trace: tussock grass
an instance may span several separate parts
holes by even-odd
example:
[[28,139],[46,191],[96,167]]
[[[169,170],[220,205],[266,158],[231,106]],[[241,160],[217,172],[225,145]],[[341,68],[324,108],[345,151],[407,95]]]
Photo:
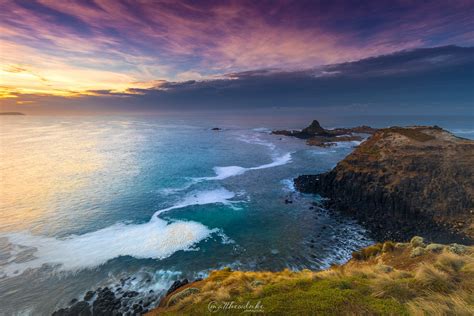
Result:
[[411,315],[422,316],[430,315],[437,316],[448,315],[469,316],[474,315],[474,312],[472,294],[470,298],[466,293],[443,295],[437,293],[433,293],[428,297],[418,297],[406,304]]
[[382,252],[383,248],[383,244],[379,243],[378,244],[372,245],[368,247],[364,248],[359,251],[354,252],[352,255],[353,259],[358,260],[365,260],[371,257],[373,257],[377,255]]
[[[281,315],[474,315],[474,249],[468,246],[462,254],[450,252],[448,245],[438,252],[428,251],[413,259],[410,255],[416,245],[408,244],[404,247],[397,247],[392,243],[385,243],[371,246],[362,250],[347,264],[318,272],[306,270],[295,272],[288,270],[277,272],[250,272],[232,271],[228,269],[212,272],[206,280],[190,285],[200,290],[186,293],[180,301],[174,292],[170,295],[175,298],[171,306],[158,308],[150,315],[200,315],[209,313],[208,304],[212,301],[219,302],[254,303],[259,302],[264,308],[265,313]],[[241,314],[242,311],[226,310],[215,313],[218,315]]]

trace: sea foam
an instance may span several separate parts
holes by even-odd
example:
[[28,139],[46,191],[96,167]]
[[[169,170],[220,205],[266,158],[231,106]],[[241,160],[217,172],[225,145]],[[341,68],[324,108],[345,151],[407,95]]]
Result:
[[[180,202],[170,207],[157,211],[149,222],[140,224],[128,224],[120,223],[92,232],[81,235],[73,235],[63,238],[36,236],[29,233],[13,233],[2,236],[8,239],[10,252],[7,261],[0,270],[0,276],[8,277],[21,274],[28,269],[39,268],[45,264],[52,265],[58,265],[58,270],[71,271],[97,267],[114,258],[122,256],[131,256],[138,259],[148,258],[155,259],[163,259],[180,250],[192,250],[193,245],[215,234],[221,237],[224,243],[229,243],[229,238],[218,229],[210,229],[204,225],[193,221],[182,221],[168,222],[158,217],[158,215],[171,210],[182,208],[192,205],[201,205],[219,203],[230,205],[236,201],[228,201],[236,195],[232,192],[222,188],[194,193],[187,196]],[[25,257],[25,253],[30,255]]]
[[258,170],[270,168],[279,166],[284,165],[292,161],[291,153],[287,153],[283,155],[275,158],[274,158],[272,162],[267,164],[259,165],[261,166],[251,167],[247,168],[239,166],[213,167],[216,176],[211,177],[207,177],[195,178],[199,181],[206,180],[222,180],[231,177],[241,175],[248,171],[253,170]]
[[221,187],[220,189],[201,191],[195,193],[191,193],[186,196],[183,200],[172,206],[155,212],[155,213],[152,219],[153,221],[160,214],[176,209],[182,208],[193,205],[218,204],[232,205],[232,203],[241,202],[239,201],[230,201],[234,196],[235,198],[235,193],[227,190]]
[[[228,166],[217,166],[213,168],[215,176],[205,177],[198,177],[190,178],[190,180],[180,188],[165,188],[160,190],[160,193],[164,195],[168,195],[183,191],[195,184],[204,181],[212,181],[223,180],[232,177],[241,175],[251,170],[260,170],[284,165],[292,161],[292,153],[288,152],[280,156],[273,154],[273,158],[272,162],[254,167]],[[253,135],[239,135],[238,140],[251,144],[261,145],[267,147],[272,151],[275,151],[276,147],[273,143],[263,140],[257,136]]]
[[131,256],[137,258],[145,258],[162,259],[170,256],[178,250],[188,250],[196,243],[210,236],[214,231],[199,223],[180,221],[170,223],[156,217],[154,220],[143,224],[116,224],[103,229],[81,235],[73,235],[63,239],[51,237],[35,236],[28,233],[15,233],[6,235],[10,243],[22,246],[23,252],[30,248],[37,248],[33,254],[35,258],[21,263],[15,259],[21,255],[21,250],[11,253],[10,262],[2,271],[6,276],[10,276],[21,273],[28,269],[40,268],[43,264],[60,265],[58,269],[71,271],[96,267],[101,265],[114,258],[122,256]]
[[283,185],[283,190],[286,192],[296,192],[296,190],[293,179],[283,179],[285,180],[281,180],[281,182]]

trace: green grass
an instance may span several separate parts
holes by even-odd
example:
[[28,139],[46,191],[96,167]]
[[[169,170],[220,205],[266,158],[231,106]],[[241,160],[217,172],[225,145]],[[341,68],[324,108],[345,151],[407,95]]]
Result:
[[[252,304],[259,302],[263,307],[265,314],[288,315],[345,315],[349,311],[357,315],[408,315],[408,311],[402,304],[391,298],[377,298],[370,295],[370,289],[367,279],[352,277],[333,280],[320,280],[315,282],[310,280],[292,280],[272,285],[264,286],[260,295],[250,294],[232,297],[232,300],[238,304],[245,305],[248,301]],[[209,313],[207,302],[192,305],[192,310],[181,310],[174,313],[184,315],[203,315]],[[243,313],[238,310],[228,310],[215,313],[217,315],[234,315]]]
[[424,142],[435,139],[435,137],[431,135],[426,134],[416,129],[410,128],[402,128],[394,127],[386,130],[389,132],[394,132],[402,135],[406,137],[420,142]]
[[[406,242],[405,247],[398,247],[392,241],[373,245],[355,253],[354,258],[347,264],[319,272],[307,270],[296,272],[285,270],[278,272],[257,271],[253,272],[232,271],[228,268],[212,272],[207,279],[190,285],[198,290],[183,289],[171,295],[169,299],[173,299],[173,304],[156,309],[149,315],[203,315],[210,314],[208,307],[210,302],[221,304],[229,302],[243,306],[248,302],[254,305],[258,303],[263,307],[264,314],[279,315],[474,315],[474,248],[466,246],[461,254],[452,250],[453,246],[444,246],[441,252],[427,251],[414,259],[410,255],[415,246]],[[236,309],[219,310],[214,315],[256,314]]]
[[261,301],[266,311],[270,313],[275,312],[291,315],[317,314],[322,315],[341,315],[348,311],[351,311],[358,314],[401,315],[408,315],[407,311],[402,304],[390,298],[377,298],[370,296],[370,290],[367,279],[352,277],[335,280],[321,280],[307,284],[303,287],[299,287],[297,283],[286,282],[277,286],[269,286],[264,289]]

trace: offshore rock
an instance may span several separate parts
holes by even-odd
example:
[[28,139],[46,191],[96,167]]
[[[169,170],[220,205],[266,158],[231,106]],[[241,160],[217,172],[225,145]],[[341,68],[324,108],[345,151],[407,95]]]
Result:
[[335,145],[336,142],[361,141],[363,138],[359,135],[353,135],[356,134],[373,134],[377,130],[367,126],[361,126],[349,128],[324,129],[316,119],[309,126],[299,131],[295,130],[291,131],[285,130],[277,130],[272,132],[272,134],[296,137],[302,139],[306,139],[307,144],[313,146],[327,147]]

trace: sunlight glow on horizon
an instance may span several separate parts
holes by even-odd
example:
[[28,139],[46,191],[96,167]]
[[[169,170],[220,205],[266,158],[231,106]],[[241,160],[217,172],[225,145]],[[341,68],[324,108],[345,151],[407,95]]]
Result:
[[[266,69],[294,70],[309,69],[324,65],[349,62],[405,50],[446,45],[474,45],[474,39],[469,36],[472,23],[466,18],[474,13],[474,6],[465,1],[418,3],[394,2],[389,6],[384,2],[369,2],[355,6],[351,2],[319,3],[296,3],[284,1],[260,2],[144,2],[131,2],[114,0],[88,1],[77,0],[69,2],[38,0],[25,2],[11,0],[0,2],[0,98],[9,102],[20,96],[45,96],[73,98],[84,96],[106,96],[112,94],[139,94],[141,89],[155,88],[167,82],[203,81],[219,78],[228,78],[227,74]],[[38,101],[18,99],[18,104],[34,103]]]

